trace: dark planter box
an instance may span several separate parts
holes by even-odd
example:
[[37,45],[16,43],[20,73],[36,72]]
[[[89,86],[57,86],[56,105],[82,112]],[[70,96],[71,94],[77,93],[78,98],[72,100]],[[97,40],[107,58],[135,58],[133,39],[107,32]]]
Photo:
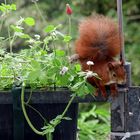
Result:
[[[26,121],[22,112],[21,107],[20,94],[21,96],[21,88],[17,88],[10,91],[1,91],[0,94],[0,140],[46,140],[45,136],[43,137],[36,134],[31,130]],[[41,112],[41,113],[48,121],[53,119],[58,115],[62,114],[67,104],[71,98],[71,92],[67,90],[61,89],[62,90],[55,91],[37,90],[32,93],[32,97],[30,101],[30,104],[39,111]],[[56,128],[54,133],[53,134],[53,140],[76,140],[77,130],[78,103],[102,102],[105,101],[100,95],[97,97],[91,96],[93,95],[88,95],[83,98],[77,97],[74,100],[66,114],[66,117],[69,117],[73,119],[71,120],[63,120]],[[43,127],[44,123],[44,122],[36,112],[31,109],[27,107],[26,109],[28,113],[29,117],[32,122],[33,125],[39,130]],[[111,124],[112,128],[116,128],[116,123],[117,121],[113,119],[116,115],[117,110],[113,107],[112,113],[112,119],[114,123]],[[124,95],[125,94],[120,94],[119,98],[116,98],[117,102],[113,102],[113,106],[115,106],[122,100],[125,98],[120,97]],[[25,101],[27,101],[29,97],[30,91],[31,90],[26,89],[25,94]],[[124,93],[125,89],[126,88],[121,88],[123,89],[119,89],[119,93]],[[114,111],[115,109],[115,113],[113,113]],[[108,93],[109,95],[109,90]]]
[[[37,140],[46,140],[46,138],[38,135],[33,132],[30,128],[26,122],[22,113],[20,100],[21,88],[17,88],[10,91],[6,91],[0,92],[0,115],[1,113],[0,120],[0,140],[32,140],[30,139]],[[57,115],[62,114],[67,104],[71,97],[70,96],[70,91],[66,90],[52,91],[39,90],[33,92],[32,97],[30,101],[31,105],[41,112],[41,113],[48,121],[54,119]],[[101,101],[103,100],[99,97],[96,98],[96,99],[92,96],[87,96],[84,98],[75,98],[75,99],[66,114],[66,116],[72,118],[72,120],[68,121],[69,120],[64,120],[57,126],[55,131],[53,135],[53,140],[76,140],[77,125],[78,105],[79,102],[92,102],[96,100]],[[27,111],[30,118],[34,126],[39,130],[43,127],[44,122],[36,112],[31,109],[27,107]],[[30,93],[30,90],[26,90],[25,93],[25,102],[28,98]]]

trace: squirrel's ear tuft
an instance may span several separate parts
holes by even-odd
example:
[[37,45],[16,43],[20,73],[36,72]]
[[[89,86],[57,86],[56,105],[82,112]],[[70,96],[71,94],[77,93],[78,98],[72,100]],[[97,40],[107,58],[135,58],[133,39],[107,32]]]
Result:
[[112,62],[108,62],[108,64],[109,70],[113,70],[114,68],[114,63]]

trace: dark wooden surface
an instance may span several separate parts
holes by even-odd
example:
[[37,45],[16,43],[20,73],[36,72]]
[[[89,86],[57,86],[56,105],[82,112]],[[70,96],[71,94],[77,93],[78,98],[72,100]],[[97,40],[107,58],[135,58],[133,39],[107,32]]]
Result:
[[[127,95],[126,111],[126,115],[125,119],[126,123],[125,131],[132,132],[136,131],[140,131],[140,88],[132,88],[130,93],[129,91]],[[137,136],[133,136],[128,140],[140,140],[140,135],[135,135]]]
[[[140,129],[140,87],[129,87],[127,91],[126,88],[119,89],[119,96],[111,101],[111,131],[114,132],[130,132],[139,131]],[[61,114],[66,104],[70,98],[70,94],[71,95],[69,91],[64,91],[60,92],[60,91],[55,92],[51,91],[49,92],[45,91],[37,92],[38,91],[34,92],[31,101],[32,105],[34,105],[37,109],[41,108],[43,112],[41,112],[45,115],[49,117],[50,113],[53,118],[57,113]],[[13,118],[12,105],[12,101],[11,95],[10,91],[9,94],[3,93],[1,93],[3,97],[3,99],[0,99],[0,113],[2,114],[0,118],[0,132],[4,132],[0,134],[0,138],[2,135],[5,140],[12,140],[8,138],[13,134],[13,127],[11,124],[13,123],[12,116]],[[79,109],[78,108],[78,103],[81,102],[88,102],[103,101],[105,100],[99,97],[94,98],[93,96],[89,95],[84,98],[76,98],[73,103],[73,106],[75,103],[75,110]],[[36,122],[41,122],[40,118],[35,115],[31,114],[29,109],[28,112],[29,113],[31,117],[32,116],[34,125],[38,128],[39,128],[43,125],[41,124],[36,124]],[[25,122],[25,127],[27,128],[25,133],[27,134],[32,133],[31,139],[35,137],[40,137],[35,135],[30,129],[26,123]],[[65,133],[64,129],[65,130],[69,130],[63,126],[59,126],[57,129],[58,132],[61,131],[60,133]],[[136,135],[138,136],[133,136],[128,139],[129,140],[140,140],[140,135]],[[77,123],[77,119],[75,119],[74,123],[68,125],[73,125],[71,130],[73,130],[76,132],[76,126],[73,126]],[[122,137],[114,136],[111,137],[112,140],[121,140]],[[54,114],[54,116],[50,112],[52,109],[56,114]],[[28,90],[25,97],[28,98],[29,92]],[[6,101],[4,102],[4,97],[8,97],[10,99],[5,99]],[[55,108],[54,110],[50,107],[52,106]],[[42,103],[38,106],[39,101],[40,102]],[[77,117],[77,115],[76,111],[73,115],[75,114]],[[73,117],[72,114],[69,116]],[[52,119],[51,117],[47,119]],[[58,130],[61,128],[63,130]],[[44,112],[46,112],[46,114],[43,113]],[[60,111],[55,111],[58,110]],[[66,122],[69,123],[71,122]],[[75,134],[76,137],[76,133]]]
[[[33,94],[31,99],[31,103],[37,104],[38,103],[42,104],[45,103],[66,103],[70,100],[71,96],[71,92],[68,90],[49,91],[45,90],[35,90],[37,91],[33,91]],[[88,95],[83,98],[77,97],[74,99],[73,103],[84,103],[88,102],[86,103],[95,102],[104,102],[108,100],[103,98],[102,98],[100,94],[98,95],[100,96],[96,97],[92,95]],[[0,104],[12,104],[13,102],[12,95],[11,91],[0,91]],[[25,99],[26,101],[29,98],[30,90],[26,90]],[[124,88],[120,88],[119,91],[121,93],[127,89]],[[108,95],[110,94],[108,90]]]
[[[119,97],[115,99],[112,103],[111,114],[111,131],[114,132],[120,132],[124,133],[127,132],[131,132],[140,131],[140,87],[130,87],[128,91],[128,92],[120,94]],[[140,140],[140,135],[135,135],[137,136],[132,136],[129,138],[126,139],[128,140]],[[121,140],[122,137],[116,136],[112,136],[111,140]]]
[[[19,126],[24,123],[24,129],[22,130],[16,130],[13,124],[14,123],[13,114],[13,109],[12,105],[5,104],[1,105],[0,106],[0,115],[1,113],[0,120],[0,140],[17,140],[17,138],[27,140],[46,140],[44,135],[44,137],[38,135],[33,132],[26,122],[26,120],[23,121],[25,122],[19,122],[16,126],[20,125]],[[73,103],[70,107],[66,114],[66,117],[69,117],[73,119],[69,121],[65,120],[64,120],[57,126],[55,131],[53,135],[53,140],[76,140],[77,126],[78,105],[77,103]],[[59,104],[33,104],[33,108],[34,107],[41,112],[41,113],[48,121],[53,119],[58,115],[62,113],[67,104],[63,103]],[[36,113],[31,109],[28,108],[27,111],[30,118],[34,126],[39,130],[44,126],[44,122],[37,113]],[[20,120],[20,116],[16,116],[18,120]],[[21,134],[24,133],[24,138]],[[16,136],[18,137],[13,137]]]

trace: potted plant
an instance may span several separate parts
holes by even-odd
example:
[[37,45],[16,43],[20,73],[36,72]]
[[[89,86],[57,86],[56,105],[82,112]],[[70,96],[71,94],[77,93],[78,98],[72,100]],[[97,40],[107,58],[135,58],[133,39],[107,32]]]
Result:
[[[8,132],[0,134],[2,139],[6,133],[8,137],[11,137],[13,132],[15,139],[23,139],[27,137],[26,135],[31,138],[38,139],[37,135],[43,136],[50,140],[52,139],[52,132],[53,134],[53,138],[60,136],[61,135],[60,128],[64,127],[61,130],[66,130],[71,131],[70,135],[65,131],[65,134],[63,138],[66,137],[71,140],[76,136],[76,128],[77,118],[75,117],[77,114],[78,104],[72,104],[76,96],[82,97],[89,93],[93,93],[94,89],[91,85],[86,82],[86,79],[89,77],[94,76],[98,78],[97,74],[90,71],[82,72],[80,64],[76,63],[70,63],[69,59],[70,55],[70,42],[73,38],[70,36],[71,28],[71,17],[72,11],[68,3],[66,11],[69,17],[69,33],[65,35],[59,31],[62,27],[62,25],[46,25],[43,30],[45,36],[43,37],[37,34],[33,35],[27,34],[24,28],[25,25],[30,27],[35,25],[36,21],[31,17],[21,18],[12,25],[8,25],[8,38],[4,38],[1,34],[0,41],[1,47],[6,41],[9,46],[9,52],[6,51],[5,48],[0,47],[0,83],[1,95],[2,97],[0,101],[7,105],[0,106],[3,116],[1,119],[4,119],[6,115],[8,115],[7,119],[6,123],[11,123],[13,118],[14,128],[9,124],[9,132]],[[0,30],[2,30],[4,21],[9,13],[16,10],[16,4],[5,4],[1,3],[0,8],[2,21],[0,26]],[[13,52],[13,44],[18,38],[23,39],[26,45],[26,49],[24,49],[17,53]],[[24,127],[24,123],[22,123],[24,117],[31,129],[37,134],[35,137],[28,134],[28,127]],[[57,44],[58,41],[62,43],[65,47],[58,47]],[[13,108],[14,112],[12,112],[12,107],[7,104],[13,104]],[[38,118],[34,117],[34,113],[38,114]],[[72,132],[71,128],[75,130],[75,132]],[[5,106],[8,109],[5,112]],[[25,131],[20,130],[24,128]],[[13,114],[14,117],[10,116]],[[8,112],[9,114],[4,114]],[[38,122],[41,121],[41,124]]]

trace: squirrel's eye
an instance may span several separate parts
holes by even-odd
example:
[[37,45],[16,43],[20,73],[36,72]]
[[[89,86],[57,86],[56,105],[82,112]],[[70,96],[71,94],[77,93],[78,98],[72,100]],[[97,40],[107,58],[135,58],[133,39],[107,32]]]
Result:
[[116,75],[117,74],[113,73],[113,77],[116,77]]

